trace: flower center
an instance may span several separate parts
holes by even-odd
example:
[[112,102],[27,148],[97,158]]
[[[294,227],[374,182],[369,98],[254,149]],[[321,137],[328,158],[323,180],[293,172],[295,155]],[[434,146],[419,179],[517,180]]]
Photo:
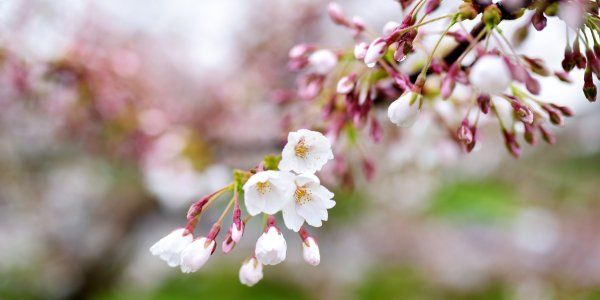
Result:
[[309,148],[306,144],[305,139],[303,136],[298,142],[295,147],[294,149],[295,151],[295,155],[300,158],[304,158],[303,159],[307,157]]
[[258,182],[256,185],[256,189],[260,195],[264,195],[272,190],[272,187],[269,181],[265,181],[267,182]]
[[303,186],[298,186],[295,191],[294,196],[296,203],[300,205],[303,205],[311,201],[312,199],[310,191],[305,187]]

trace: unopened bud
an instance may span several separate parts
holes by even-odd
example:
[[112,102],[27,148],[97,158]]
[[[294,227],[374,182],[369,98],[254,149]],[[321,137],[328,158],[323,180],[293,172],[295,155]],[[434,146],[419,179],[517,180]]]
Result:
[[425,9],[425,14],[429,14],[437,9],[440,5],[441,0],[429,0],[426,2]]
[[568,117],[572,117],[574,114],[572,110],[569,107],[557,105],[558,104],[551,104],[552,107],[559,110],[564,116]]
[[335,24],[343,26],[349,26],[349,22],[341,6],[336,2],[330,2],[328,6],[328,13],[330,18]]
[[599,76],[600,73],[600,60],[597,58],[592,49],[587,49],[586,52],[587,63],[592,72]]
[[349,76],[345,76],[341,78],[338,82],[336,89],[337,93],[340,94],[347,94],[351,92],[354,88],[354,82],[355,74],[350,74]]
[[473,134],[469,125],[468,122],[467,118],[466,118],[462,121],[461,125],[458,130],[457,135],[458,138],[460,142],[461,142],[465,145],[472,143],[473,139]]
[[578,69],[584,69],[586,66],[586,58],[582,54],[580,50],[579,43],[579,39],[575,39],[573,45],[573,57],[576,65]]
[[532,124],[534,118],[533,113],[529,107],[520,103],[520,102],[514,99],[511,102],[513,109],[519,118],[522,122],[528,124]]
[[548,114],[548,116],[552,124],[559,126],[563,125],[563,118],[561,114],[559,113],[560,111],[551,106],[547,104],[543,104],[542,107]]
[[542,135],[542,137],[547,143],[552,145],[556,143],[556,138],[554,134],[547,130],[544,126],[540,125],[539,128]]
[[539,81],[528,74],[527,78],[525,82],[527,90],[533,94],[535,95],[539,95],[541,88]]
[[592,76],[592,72],[590,68],[586,68],[584,75],[584,80],[583,91],[586,98],[591,102],[595,102],[596,100],[597,93],[597,89],[594,83],[593,82]]
[[534,130],[535,130],[535,126],[531,124],[525,123],[524,124],[525,131],[524,134],[524,138],[528,143],[532,145],[536,145],[537,143],[537,139]]
[[502,18],[502,14],[500,10],[497,5],[493,4],[486,7],[484,10],[482,19],[488,28],[495,28],[500,22]]
[[542,30],[546,27],[547,23],[547,20],[542,10],[538,10],[532,17],[531,22],[534,27],[537,31],[541,31]]
[[505,145],[507,149],[515,158],[519,158],[521,153],[520,147],[517,141],[514,133],[511,133],[506,130],[503,129],[503,134],[505,141]]
[[569,76],[568,73],[561,71],[556,71],[554,74],[559,80],[568,83],[572,83],[572,81]]
[[357,16],[353,16],[351,21],[352,23],[353,28],[358,32],[361,32],[365,30],[366,28],[365,22],[364,21],[361,17]]
[[489,95],[487,94],[479,94],[477,98],[477,102],[481,111],[485,114],[488,114],[489,111],[491,106],[491,99]]
[[291,59],[299,59],[307,55],[309,51],[313,51],[315,47],[311,45],[305,44],[298,44],[291,48],[287,56]]
[[368,43],[362,42],[358,44],[357,44],[354,49],[354,55],[357,60],[363,60],[367,52],[367,50],[369,47]]
[[460,4],[459,9],[459,14],[461,19],[464,20],[473,20],[479,13],[472,3],[466,2],[464,2]]
[[567,46],[564,53],[564,57],[561,63],[562,66],[564,71],[569,72],[575,67],[576,63],[574,57],[574,55],[572,49],[568,46]]

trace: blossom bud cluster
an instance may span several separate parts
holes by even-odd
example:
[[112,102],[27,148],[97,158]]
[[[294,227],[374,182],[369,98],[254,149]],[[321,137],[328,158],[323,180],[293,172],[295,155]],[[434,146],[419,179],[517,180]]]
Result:
[[[519,3],[496,3],[486,0],[464,1],[453,14],[440,17],[428,16],[440,6],[437,0],[417,1],[400,1],[406,15],[400,22],[392,21],[386,22],[379,36],[366,35],[367,25],[361,22],[359,26],[348,17],[340,5],[334,2],[329,4],[328,15],[334,23],[351,30],[355,43],[348,51],[335,51],[338,57],[336,72],[319,72],[318,68],[307,68],[308,72],[301,75],[298,81],[298,95],[303,99],[320,99],[327,136],[334,142],[341,137],[341,130],[368,128],[366,132],[374,142],[381,141],[384,128],[373,111],[387,104],[388,121],[402,128],[413,126],[421,112],[435,106],[436,97],[453,104],[448,107],[458,116],[454,118],[448,115],[443,126],[455,124],[456,131],[449,130],[450,136],[465,152],[472,152],[479,139],[477,133],[481,114],[497,120],[501,133],[512,155],[520,153],[516,135],[524,130],[523,138],[531,145],[536,145],[535,133],[539,131],[544,140],[552,143],[556,140],[546,125],[562,125],[564,117],[572,115],[562,113],[550,101],[537,98],[542,88],[539,78],[553,76],[562,82],[571,82],[568,72],[574,68],[584,69],[584,94],[591,102],[596,100],[597,88],[592,75],[600,78],[600,45],[594,40],[578,35],[567,44],[562,70],[551,70],[542,59],[518,53],[501,31],[502,21],[528,16],[534,28],[539,31],[545,29],[548,17],[558,16],[572,28],[586,29],[597,35],[598,29],[591,25],[590,18],[598,15],[598,5],[567,4],[555,2],[533,1],[526,6]],[[421,42],[430,37],[438,40],[432,48],[421,51],[413,47],[414,41]],[[449,23],[443,33],[434,33],[422,28],[433,22]],[[463,24],[456,26],[464,20],[471,19],[482,13],[481,21],[468,32]],[[298,45],[290,53],[309,53],[327,50],[314,46],[310,47]],[[364,168],[365,176],[371,179],[374,165],[368,157],[362,157]],[[456,46],[443,54],[435,53],[448,38],[454,40]],[[418,64],[406,57],[424,53],[426,59]],[[469,92],[472,103],[461,99],[458,90]],[[509,112],[498,108],[499,102],[508,102]],[[290,55],[290,64],[294,63],[302,55]],[[495,40],[502,44],[496,46],[489,44],[488,40]],[[532,10],[533,14],[523,14],[523,10]],[[318,64],[309,60],[306,66]],[[339,170],[347,170],[341,162]],[[584,51],[580,50],[581,45],[587,46]],[[581,12],[576,19],[574,12]],[[326,87],[327,82],[336,83]]]
[[[221,244],[223,253],[230,253],[236,244],[240,242],[244,233],[247,219],[260,214],[265,214],[268,220],[263,233],[257,240],[252,255],[244,261],[239,272],[240,283],[253,286],[263,278],[263,265],[276,265],[285,260],[287,252],[287,244],[280,229],[276,225],[275,214],[281,212],[285,226],[293,231],[298,232],[302,240],[303,256],[308,264],[315,266],[320,263],[320,253],[315,239],[303,227],[304,223],[319,228],[328,218],[328,210],[334,207],[333,193],[321,185],[319,178],[314,174],[334,157],[330,141],[319,132],[302,129],[288,134],[288,142],[283,149],[280,159],[277,164],[273,164],[273,159],[265,160],[257,169],[246,173],[241,171],[234,173],[234,183],[203,198],[191,205],[187,215],[188,223],[185,227],[177,229],[161,239],[150,248],[150,252],[166,262],[171,267],[179,267],[183,273],[195,272],[204,266],[215,251],[222,221],[231,208],[233,209],[231,225]],[[221,194],[233,190],[233,196],[228,206],[206,236],[194,236],[194,231],[200,216],[211,202],[215,201]],[[242,210],[239,204],[238,192],[243,192],[243,199],[248,216],[245,221],[241,218]]]

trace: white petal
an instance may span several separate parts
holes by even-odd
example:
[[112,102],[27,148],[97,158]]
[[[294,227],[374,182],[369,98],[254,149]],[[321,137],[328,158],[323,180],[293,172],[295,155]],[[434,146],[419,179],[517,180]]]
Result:
[[298,232],[304,222],[304,218],[297,214],[295,204],[296,206],[295,202],[292,201],[289,203],[283,208],[282,213],[284,222],[287,228],[294,231]]

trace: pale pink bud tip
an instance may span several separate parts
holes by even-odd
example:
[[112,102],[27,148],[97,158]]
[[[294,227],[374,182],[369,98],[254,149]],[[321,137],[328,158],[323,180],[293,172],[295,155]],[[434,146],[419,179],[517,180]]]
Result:
[[349,77],[354,77],[352,76],[346,76],[341,78],[338,82],[337,87],[337,93],[340,94],[347,94],[351,92],[353,90],[354,86],[354,81]]
[[369,46],[367,43],[363,42],[362,42],[358,44],[357,44],[354,49],[354,55],[357,60],[362,60],[364,59],[367,52]]
[[307,237],[302,244],[303,250],[303,257],[305,261],[309,264],[313,266],[315,266],[319,265],[320,261],[320,253],[319,248],[316,241],[313,237]]
[[370,68],[375,66],[377,62],[385,53],[385,51],[387,47],[387,43],[382,37],[375,39],[369,46],[365,55],[364,60],[365,64]]

